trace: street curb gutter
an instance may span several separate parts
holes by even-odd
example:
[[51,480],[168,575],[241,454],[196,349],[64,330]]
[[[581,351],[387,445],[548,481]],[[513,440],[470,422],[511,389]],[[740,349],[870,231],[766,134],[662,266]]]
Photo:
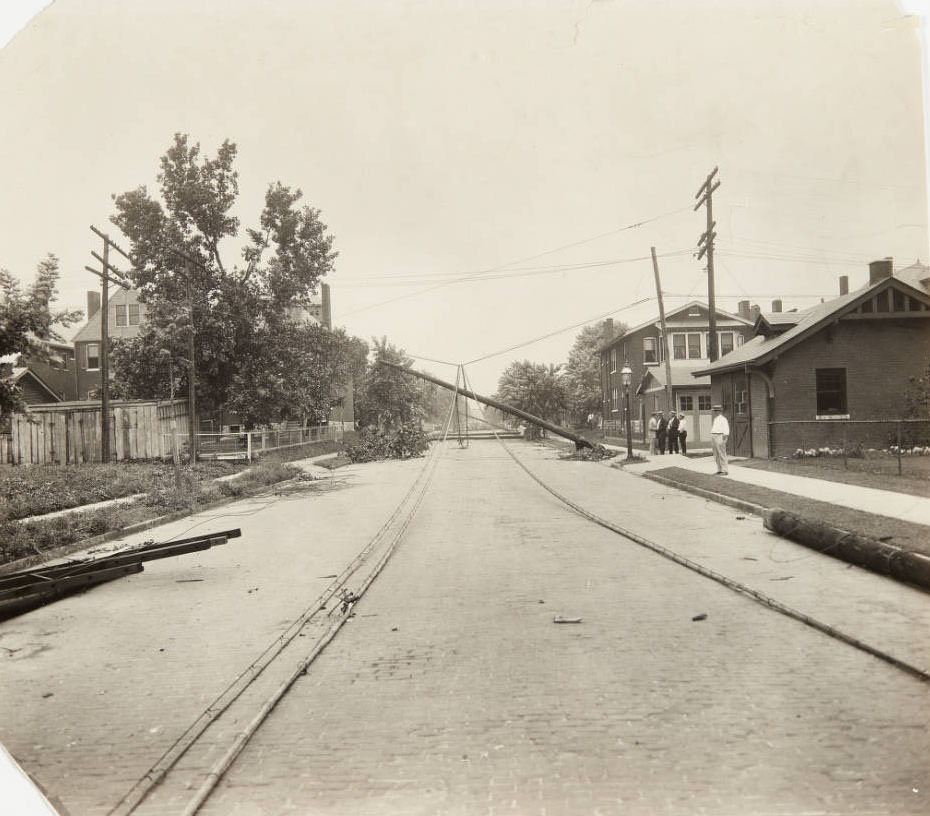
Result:
[[647,472],[642,476],[653,481],[762,517],[765,529],[810,548],[860,567],[930,591],[930,558],[920,553],[905,550],[882,541],[808,520],[777,508],[769,508]]
[[643,472],[641,476],[661,484],[694,494],[712,501],[732,507],[754,515],[763,516],[767,510],[764,506],[732,497],[692,485],[685,484],[650,472]]

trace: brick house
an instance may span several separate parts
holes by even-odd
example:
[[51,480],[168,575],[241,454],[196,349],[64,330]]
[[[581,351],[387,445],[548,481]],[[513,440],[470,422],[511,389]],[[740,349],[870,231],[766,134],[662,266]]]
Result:
[[[661,335],[661,323],[658,316],[606,342],[599,350],[602,394],[602,413],[605,431],[624,433],[624,391],[620,375],[621,370],[626,362],[633,372],[630,393],[631,424],[634,436],[642,438],[652,411],[667,410],[665,351]],[[689,423],[689,446],[709,440],[711,398],[709,383],[698,381],[691,376],[692,372],[706,365],[708,359],[709,311],[706,304],[696,300],[665,314],[668,337],[669,367],[671,371],[671,407],[687,416]],[[716,310],[716,328],[719,348],[723,351],[739,348],[751,335],[753,314],[748,301],[741,301],[738,315]]]
[[[81,400],[88,399],[88,392],[100,386],[101,324],[101,297],[99,292],[87,291],[87,321],[73,338],[75,365],[75,398]],[[140,303],[137,290],[117,288],[108,296],[108,334],[111,339],[129,339],[138,335],[146,312],[145,304]]]
[[874,422],[904,418],[906,390],[925,374],[930,360],[930,295],[925,284],[930,283],[927,268],[917,264],[895,275],[891,258],[870,263],[869,283],[850,294],[847,277],[840,278],[840,296],[803,311],[756,316],[752,338],[729,354],[693,372],[695,378],[707,384],[712,400],[721,403],[731,426],[730,453],[740,456],[770,457],[791,455],[800,447],[844,447],[849,441],[880,448],[888,444],[892,424]]

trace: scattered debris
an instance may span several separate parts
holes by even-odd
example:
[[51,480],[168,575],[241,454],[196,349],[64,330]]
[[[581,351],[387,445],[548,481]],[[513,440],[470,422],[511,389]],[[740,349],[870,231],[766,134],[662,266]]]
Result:
[[206,579],[200,578],[193,578],[191,579],[177,579],[175,583],[201,582]]
[[589,448],[585,447],[566,455],[558,457],[563,460],[582,461],[600,461],[613,458],[617,456],[619,452],[611,450],[600,444]]
[[746,518],[745,516],[739,515],[735,517],[737,521],[738,520],[745,520]]
[[743,560],[758,561],[758,558],[749,556],[745,556],[741,558]]
[[769,579],[772,581],[784,581],[789,580],[795,576],[783,576],[785,577],[779,577]]
[[694,616],[690,619],[694,622],[702,621],[706,619],[707,617],[707,613],[700,613]]
[[350,606],[358,600],[359,596],[345,588],[340,589],[339,597],[341,602],[341,611],[344,615],[348,611]]
[[319,576],[318,579],[330,579],[338,577],[336,574],[331,574],[333,575],[329,575]]
[[578,624],[582,622],[582,617],[569,617],[557,616],[553,618],[553,623],[560,624]]

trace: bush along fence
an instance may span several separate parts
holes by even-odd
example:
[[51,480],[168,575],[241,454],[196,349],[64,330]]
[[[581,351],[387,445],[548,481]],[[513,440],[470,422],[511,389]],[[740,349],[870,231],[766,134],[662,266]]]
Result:
[[[21,464],[78,464],[101,461],[102,441],[102,411],[99,403],[80,402],[33,406],[25,413],[12,415],[10,433],[0,437],[0,463]],[[166,458],[172,455],[171,448],[164,445],[165,432],[187,433],[187,403],[183,401],[114,401],[110,403],[110,455],[117,460]]]
[[769,423],[773,448],[779,456],[802,460],[815,460],[818,465],[848,469],[869,469],[902,475],[907,470],[930,472],[930,419],[860,420],[832,420],[778,421]]

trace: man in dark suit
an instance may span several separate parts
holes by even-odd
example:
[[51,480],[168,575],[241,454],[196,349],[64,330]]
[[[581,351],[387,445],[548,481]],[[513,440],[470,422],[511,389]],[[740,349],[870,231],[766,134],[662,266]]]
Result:
[[674,412],[672,412],[668,424],[668,450],[670,454],[679,452],[678,435],[679,420],[678,415]]

